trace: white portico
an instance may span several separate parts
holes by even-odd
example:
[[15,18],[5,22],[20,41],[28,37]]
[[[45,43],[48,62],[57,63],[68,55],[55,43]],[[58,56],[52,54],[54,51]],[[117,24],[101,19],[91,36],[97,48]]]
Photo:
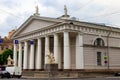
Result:
[[[16,66],[23,67],[24,70],[28,69],[33,70],[39,70],[44,69],[44,65],[48,63],[47,57],[46,56],[48,53],[48,51],[52,52],[54,55],[55,59],[55,63],[57,63],[60,70],[61,69],[84,69],[83,45],[83,41],[82,37],[81,28],[78,26],[73,25],[69,19],[69,15],[67,15],[67,9],[65,5],[65,15],[64,15],[59,18],[55,19],[56,18],[41,17],[38,12],[38,8],[37,7],[36,13],[27,20],[16,32],[13,36],[14,42],[14,65]],[[17,50],[18,52],[18,58],[17,55]]]

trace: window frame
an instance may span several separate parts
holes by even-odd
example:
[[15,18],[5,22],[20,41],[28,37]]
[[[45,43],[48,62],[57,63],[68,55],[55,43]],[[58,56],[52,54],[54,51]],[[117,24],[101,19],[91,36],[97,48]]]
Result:
[[98,50],[97,54],[96,58],[97,56],[97,66],[102,66],[102,52],[99,52]]
[[101,38],[96,38],[96,40],[94,42],[94,46],[105,46],[105,43],[103,39]]

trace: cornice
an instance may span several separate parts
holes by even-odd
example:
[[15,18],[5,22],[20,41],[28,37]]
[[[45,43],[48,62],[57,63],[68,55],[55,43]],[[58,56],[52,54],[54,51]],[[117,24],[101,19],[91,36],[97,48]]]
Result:
[[108,36],[108,34],[110,34],[109,37],[111,37],[120,38],[120,32],[116,32],[111,29],[112,30],[98,28],[92,27],[83,26],[74,24],[72,25],[66,22],[62,23],[61,23],[45,27],[41,29],[33,31],[29,33],[16,36],[14,39],[24,40],[25,39],[30,39],[46,35],[50,35],[54,33],[63,32],[66,30],[68,30],[70,32],[82,32],[82,34],[88,34],[95,35]]

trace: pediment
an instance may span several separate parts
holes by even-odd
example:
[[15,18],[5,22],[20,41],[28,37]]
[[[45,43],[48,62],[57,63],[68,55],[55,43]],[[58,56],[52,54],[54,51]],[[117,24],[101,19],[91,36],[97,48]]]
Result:
[[16,32],[13,36],[14,37],[19,36],[23,34],[27,34],[31,32],[33,32],[37,30],[39,30],[43,28],[48,27],[51,25],[53,25],[61,22],[63,21],[51,18],[42,17],[38,17],[34,16],[36,17],[32,16],[27,20],[27,21],[23,23],[23,24]]
[[55,24],[55,22],[52,22],[40,20],[32,20],[29,24],[25,26],[25,27],[19,34],[19,35],[28,33],[33,31],[38,30],[51,25]]

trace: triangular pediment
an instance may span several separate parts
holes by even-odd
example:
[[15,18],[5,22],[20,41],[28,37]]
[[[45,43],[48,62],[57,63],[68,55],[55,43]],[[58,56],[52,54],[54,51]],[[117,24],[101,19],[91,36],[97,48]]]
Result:
[[14,37],[19,36],[23,34],[29,34],[31,32],[42,29],[42,28],[49,27],[51,25],[58,24],[56,23],[60,23],[63,21],[61,20],[52,18],[42,17],[38,17],[40,16],[36,17],[38,16],[32,16],[19,28],[13,36]]
[[22,34],[28,33],[33,31],[38,30],[45,27],[55,24],[55,22],[52,22],[40,20],[33,20],[27,25],[26,26],[19,34],[19,35]]

